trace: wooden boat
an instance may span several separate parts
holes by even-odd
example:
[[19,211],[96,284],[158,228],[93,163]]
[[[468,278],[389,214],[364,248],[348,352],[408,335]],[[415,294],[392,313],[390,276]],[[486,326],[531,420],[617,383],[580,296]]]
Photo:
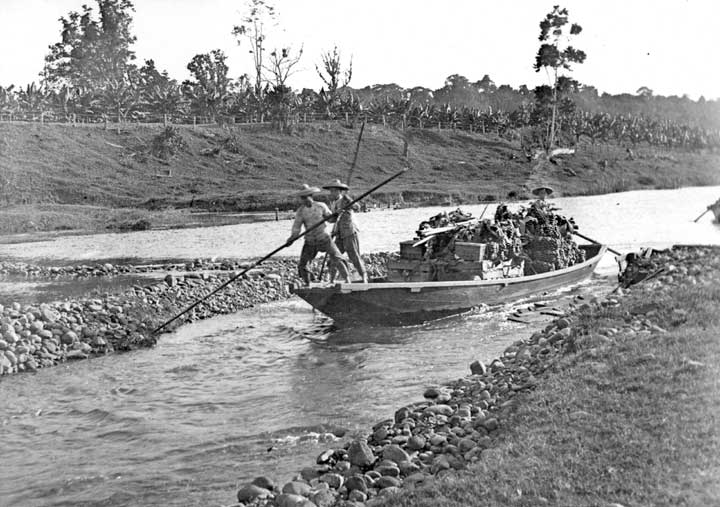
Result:
[[567,268],[535,275],[487,280],[410,282],[373,281],[369,283],[340,283],[332,285],[312,284],[308,287],[292,287],[292,291],[318,310],[332,318],[338,326],[367,325],[409,325],[464,312],[483,304],[491,305],[515,300],[579,282],[590,276],[607,249],[605,245],[580,245],[586,252],[586,261]]

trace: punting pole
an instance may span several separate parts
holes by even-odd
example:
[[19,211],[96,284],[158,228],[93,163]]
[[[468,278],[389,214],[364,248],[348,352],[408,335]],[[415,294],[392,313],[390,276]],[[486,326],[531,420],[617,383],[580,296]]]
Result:
[[709,211],[711,210],[708,207],[702,214],[697,217],[694,221],[696,223]]
[[[324,224],[330,217],[328,217],[307,229],[295,238],[288,241],[257,261],[219,286],[207,295],[199,299],[181,312],[176,315],[153,330],[152,333],[156,333],[212,296],[242,276],[246,273],[274,255],[281,250],[291,245],[300,238]],[[405,168],[364,193],[352,201],[340,210],[340,212],[344,211],[375,191],[406,172],[409,169]]]
[[[580,233],[576,231],[572,231],[572,233],[582,238],[595,244],[600,245],[601,243]],[[612,249],[608,245],[607,250],[617,255],[622,255],[621,253],[616,250]]]
[[[351,177],[357,162],[358,155],[363,134],[366,122],[363,120],[360,130],[357,141],[353,159],[346,181],[346,183],[349,187]],[[323,258],[320,271],[319,278],[322,281],[323,276],[327,260],[327,252]],[[331,236],[333,239],[337,230],[337,221],[333,226],[333,231]]]

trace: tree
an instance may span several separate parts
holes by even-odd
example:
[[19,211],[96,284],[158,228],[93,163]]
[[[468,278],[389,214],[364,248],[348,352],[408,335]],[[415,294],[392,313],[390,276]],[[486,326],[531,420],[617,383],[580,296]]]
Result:
[[139,71],[139,79],[140,97],[141,101],[148,111],[162,114],[164,116],[180,112],[182,107],[183,99],[181,89],[176,80],[170,78],[167,71],[159,72],[155,65],[154,60],[148,59]]
[[272,84],[276,87],[285,87],[288,77],[293,73],[293,69],[299,62],[303,53],[303,48],[301,47],[297,54],[293,56],[290,46],[285,48],[275,49],[270,53],[269,64],[263,68],[272,75]]
[[46,62],[42,75],[45,85],[61,87],[67,85],[78,87],[103,88],[109,83],[123,81],[134,67],[132,63],[136,56],[130,48],[136,39],[131,33],[130,28],[134,8],[131,0],[97,0],[99,19],[94,19],[92,8],[84,5],[82,13],[72,12],[59,20],[62,24],[61,41],[49,47],[50,53],[45,57]]
[[[581,33],[583,27],[574,23],[568,26],[569,22],[567,9],[556,5],[550,13],[540,23],[540,34],[539,39],[542,44],[538,50],[535,60],[534,68],[538,73],[542,68],[547,72],[551,90],[550,102],[551,112],[547,149],[551,150],[555,142],[555,134],[559,100],[564,90],[560,90],[560,84],[569,89],[567,80],[560,80],[563,71],[570,71],[573,63],[582,64],[587,56],[583,51],[575,48],[569,44],[570,37]],[[536,96],[547,99],[542,90],[536,89]]]
[[266,24],[275,22],[276,16],[274,7],[268,2],[264,0],[247,0],[247,12],[243,18],[241,24],[234,26],[232,33],[236,38],[239,46],[243,39],[247,39],[250,46],[249,53],[253,55],[254,73],[254,93],[259,104],[262,105],[262,100],[264,92],[264,57],[266,33]]
[[327,51],[321,55],[322,66],[322,70],[316,65],[316,71],[327,88],[327,93],[330,97],[332,101],[335,97],[338,89],[346,86],[350,83],[352,76],[352,56],[347,68],[343,71],[341,63],[341,56],[336,45],[331,52]]
[[226,63],[226,56],[222,50],[217,49],[208,53],[195,55],[187,67],[194,77],[194,81],[184,81],[182,90],[189,99],[194,110],[200,114],[210,116],[215,120],[218,114],[224,110],[226,103],[230,98],[231,92],[231,81],[228,77],[228,67]]

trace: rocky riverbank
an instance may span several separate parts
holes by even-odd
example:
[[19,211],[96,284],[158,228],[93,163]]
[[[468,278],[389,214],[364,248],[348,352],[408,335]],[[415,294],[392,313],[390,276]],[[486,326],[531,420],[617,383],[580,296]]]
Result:
[[[486,464],[496,463],[504,437],[504,429],[520,406],[539,385],[550,380],[573,364],[604,378],[611,367],[602,360],[633,343],[646,340],[652,343],[689,322],[689,311],[672,303],[679,291],[716,287],[720,276],[720,249],[709,247],[678,247],[665,252],[656,252],[648,263],[648,274],[664,267],[662,274],[632,287],[582,305],[566,317],[555,320],[544,329],[509,346],[501,357],[486,365],[476,360],[470,366],[471,375],[443,386],[427,388],[422,401],[398,409],[392,419],[380,421],[362,438],[350,441],[340,448],[329,449],[318,456],[315,463],[301,470],[294,479],[281,485],[262,475],[239,489],[237,498],[241,505],[324,507],[334,506],[355,507],[385,505],[445,505],[432,491],[455,472],[467,471],[470,483],[482,483],[482,475],[489,473]],[[678,375],[700,371],[706,366],[700,361],[686,357],[669,366],[674,380]],[[658,360],[651,349],[631,360],[639,365]],[[455,493],[447,505],[469,505]],[[548,497],[536,496],[539,502],[522,505],[550,504]],[[607,390],[613,381],[605,378],[598,380]],[[576,417],[590,416],[581,410]],[[572,407],[555,407],[564,411]]]
[[[152,330],[253,264],[234,260],[215,260],[199,259],[192,262],[149,265],[111,265],[41,266],[24,263],[0,263],[0,275],[22,276],[31,279],[57,280],[71,278],[106,277],[136,273],[157,273],[161,279],[143,286],[137,285],[119,293],[107,293],[100,297],[90,297],[32,305],[15,302],[0,305],[0,375],[36,370],[70,360],[84,359],[113,352],[153,346],[158,338]],[[295,259],[280,259],[269,261],[253,269],[173,323],[168,330],[181,324],[241,310],[255,305],[289,298],[288,285],[297,281]],[[381,276],[384,270],[386,254],[369,254],[365,258],[370,276]],[[314,261],[314,270],[319,271],[320,257]]]

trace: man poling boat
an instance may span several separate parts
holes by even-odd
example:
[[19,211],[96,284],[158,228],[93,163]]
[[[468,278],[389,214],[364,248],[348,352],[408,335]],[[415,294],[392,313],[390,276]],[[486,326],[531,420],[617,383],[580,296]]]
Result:
[[[199,299],[182,311],[160,325],[153,330],[153,334],[158,332],[208,299],[216,294],[252,269],[256,267],[283,249],[292,245],[295,241],[311,232],[316,228],[323,226],[328,219],[324,217],[321,221],[311,226],[294,238],[289,238],[286,242],[239,273],[235,275],[205,296]],[[348,205],[348,207],[352,206],[377,190],[406,172],[409,168],[405,168],[390,177],[351,201]]]

